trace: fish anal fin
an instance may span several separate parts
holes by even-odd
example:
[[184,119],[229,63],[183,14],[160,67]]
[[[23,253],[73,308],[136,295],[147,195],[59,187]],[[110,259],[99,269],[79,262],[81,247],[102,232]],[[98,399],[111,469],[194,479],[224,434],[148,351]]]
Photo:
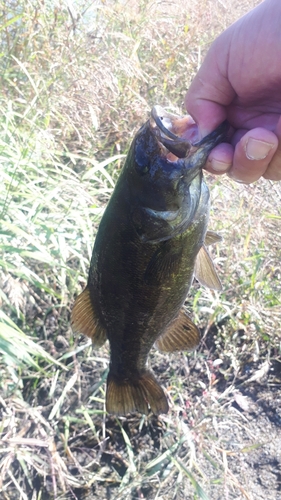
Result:
[[187,350],[192,350],[197,347],[200,341],[200,333],[197,327],[188,316],[182,308],[176,319],[174,319],[164,332],[157,340],[155,343],[156,348],[160,351],[165,352],[173,352]]
[[208,288],[216,290],[221,290],[222,288],[221,282],[218,276],[216,271],[212,260],[204,244],[200,249],[197,255],[195,265],[194,272],[195,276],[199,283]]
[[106,331],[104,329],[100,324],[98,319],[95,314],[92,304],[90,296],[90,292],[87,286],[84,291],[76,298],[72,311],[71,316],[71,324],[73,332],[79,332],[84,334],[92,339],[92,343],[94,347],[100,347],[104,344],[107,339]]
[[148,371],[146,371],[138,377],[130,379],[120,379],[110,372],[109,373],[107,381],[106,404],[106,409],[108,413],[118,415],[125,415],[128,413],[136,411],[147,415],[149,410],[148,404],[155,415],[168,412],[168,404],[167,399],[163,390],[152,373]]
[[208,230],[205,236],[205,239],[204,244],[208,246],[208,245],[215,244],[221,241],[222,241],[222,237],[217,233],[215,231],[209,230]]

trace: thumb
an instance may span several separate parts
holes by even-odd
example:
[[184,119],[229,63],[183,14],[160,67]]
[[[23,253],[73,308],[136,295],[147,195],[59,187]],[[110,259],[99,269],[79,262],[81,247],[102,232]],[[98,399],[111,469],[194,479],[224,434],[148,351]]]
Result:
[[202,137],[213,131],[216,127],[226,119],[227,115],[226,106],[232,102],[236,94],[227,77],[227,60],[228,54],[225,50],[225,47],[220,47],[220,39],[217,39],[211,47],[202,65],[194,79],[189,89],[185,98],[185,104],[187,111],[193,118],[199,127],[199,131]]

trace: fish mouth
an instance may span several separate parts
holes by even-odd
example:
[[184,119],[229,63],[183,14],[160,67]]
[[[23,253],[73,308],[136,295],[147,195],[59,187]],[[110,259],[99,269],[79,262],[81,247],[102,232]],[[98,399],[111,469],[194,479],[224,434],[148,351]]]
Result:
[[167,159],[174,161],[179,158],[186,158],[191,151],[192,147],[198,138],[198,129],[193,119],[188,115],[183,117],[166,111],[165,109],[158,105],[155,105],[152,109],[150,123],[152,131],[157,138],[159,143],[164,146]]
[[229,126],[227,122],[223,122],[216,130],[199,141],[199,136],[198,127],[190,115],[181,116],[168,112],[159,105],[155,105],[151,111],[150,126],[153,133],[157,138],[167,159],[171,161],[175,161],[180,158],[186,158],[199,149],[209,150],[221,142],[228,141],[227,134]]

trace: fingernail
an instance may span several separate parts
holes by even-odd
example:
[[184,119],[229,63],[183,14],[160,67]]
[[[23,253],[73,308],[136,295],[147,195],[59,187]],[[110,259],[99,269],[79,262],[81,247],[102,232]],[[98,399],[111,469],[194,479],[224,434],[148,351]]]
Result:
[[230,178],[236,182],[241,184],[245,184],[246,185],[251,183],[251,181],[248,181],[242,180],[238,178],[234,175],[232,174],[228,174]]
[[248,159],[253,160],[260,160],[265,159],[268,154],[273,147],[273,144],[271,144],[266,142],[251,138],[248,138],[250,139],[246,142],[245,149],[246,155]]
[[230,167],[230,165],[224,162],[221,162],[215,159],[212,159],[210,163],[212,164],[210,165],[213,170],[220,172],[226,172]]

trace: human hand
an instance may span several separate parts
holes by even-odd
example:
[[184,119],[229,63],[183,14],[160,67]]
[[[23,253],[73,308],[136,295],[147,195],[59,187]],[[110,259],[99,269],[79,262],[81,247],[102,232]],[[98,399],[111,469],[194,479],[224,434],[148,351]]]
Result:
[[207,171],[218,174],[226,173],[235,180],[246,183],[253,182],[262,176],[268,179],[281,180],[281,0],[266,0],[240,19],[219,36],[212,45],[186,96],[186,109],[198,124],[200,135],[204,136],[215,129],[226,118],[232,127],[231,144],[221,144],[212,150],[206,166]]

